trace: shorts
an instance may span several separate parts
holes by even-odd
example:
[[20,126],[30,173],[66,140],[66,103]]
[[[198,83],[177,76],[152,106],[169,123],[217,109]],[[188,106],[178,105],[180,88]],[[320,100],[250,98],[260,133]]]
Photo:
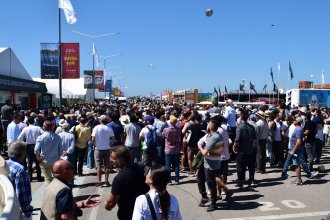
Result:
[[110,158],[110,150],[95,150],[94,154],[96,166],[99,167],[97,166],[102,166],[102,165],[107,168],[109,166]]
[[301,165],[301,162],[304,158],[303,151],[299,150],[295,152],[295,156],[292,156],[292,165]]
[[221,176],[225,174],[226,173],[228,173],[228,161],[230,160],[223,160],[225,161],[221,161],[220,169],[219,170],[218,175]]

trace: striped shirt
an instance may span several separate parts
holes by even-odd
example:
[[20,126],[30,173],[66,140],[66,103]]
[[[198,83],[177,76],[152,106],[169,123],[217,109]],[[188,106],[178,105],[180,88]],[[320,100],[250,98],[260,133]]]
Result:
[[209,150],[209,151],[208,155],[205,155],[204,158],[204,166],[206,169],[215,170],[219,169],[220,168],[221,160],[221,155],[222,145],[221,147],[218,143],[222,141],[223,141],[223,137],[217,132],[207,136],[205,143],[206,143],[205,148],[205,149]]
[[224,145],[223,149],[221,153],[221,161],[225,161],[230,159],[229,146],[229,138],[227,130],[222,127],[221,126],[218,130],[219,134],[222,136],[224,143]]

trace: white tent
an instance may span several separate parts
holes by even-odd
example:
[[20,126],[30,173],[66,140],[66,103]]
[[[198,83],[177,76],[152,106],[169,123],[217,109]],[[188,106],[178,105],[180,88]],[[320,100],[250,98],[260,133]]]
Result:
[[[91,101],[92,99],[92,89],[85,89],[84,86],[84,78],[81,78],[77,79],[62,79],[62,97],[65,98],[85,98],[86,101]],[[54,94],[58,99],[59,97],[59,80],[57,79],[49,79],[33,78],[34,81],[42,82],[46,84],[48,92],[49,93]],[[96,88],[95,93],[95,98],[102,98],[106,97],[104,92],[99,92]]]
[[[84,89],[84,78],[81,78],[77,79],[62,79],[62,97],[65,98],[76,98],[81,97],[86,95],[87,89]],[[47,87],[49,93],[54,94],[55,94],[56,98],[59,98],[59,80],[57,79],[48,79],[34,78],[32,79],[36,81],[45,83]]]
[[22,64],[21,63],[13,51],[10,47],[5,47],[7,48],[0,48],[0,73],[7,76],[15,77],[28,80],[32,80],[31,76],[29,74]]

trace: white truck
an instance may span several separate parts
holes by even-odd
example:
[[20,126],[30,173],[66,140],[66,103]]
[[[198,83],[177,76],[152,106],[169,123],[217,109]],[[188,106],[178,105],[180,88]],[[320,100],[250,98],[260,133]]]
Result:
[[310,107],[330,107],[330,90],[328,89],[292,89],[286,92],[286,105],[290,105],[292,107],[299,106],[303,106],[310,105]]

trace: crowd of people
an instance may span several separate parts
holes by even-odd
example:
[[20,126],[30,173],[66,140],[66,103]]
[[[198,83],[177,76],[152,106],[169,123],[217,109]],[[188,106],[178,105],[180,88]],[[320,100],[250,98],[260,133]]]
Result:
[[[257,188],[258,182],[255,178],[255,173],[266,174],[268,167],[282,170],[281,178],[288,178],[287,172],[291,167],[297,174],[292,184],[303,185],[301,167],[308,178],[313,178],[319,174],[315,167],[322,159],[322,149],[327,145],[330,122],[328,108],[312,108],[305,106],[292,107],[284,105],[238,106],[229,98],[224,106],[218,106],[218,100],[213,101],[212,105],[205,107],[190,104],[161,101],[131,102],[126,105],[105,102],[76,104],[62,109],[39,110],[35,109],[25,110],[14,109],[8,100],[1,110],[0,151],[8,153],[7,165],[9,169],[8,176],[13,183],[24,218],[31,219],[32,210],[31,203],[31,181],[44,181],[47,186],[41,208],[41,219],[76,219],[82,208],[98,206],[101,201],[91,198],[81,202],[75,202],[71,190],[75,186],[74,175],[84,176],[84,164],[92,171],[96,169],[96,187],[111,187],[110,195],[105,204],[105,209],[110,210],[118,205],[118,219],[182,219],[177,199],[168,193],[166,188],[167,184],[184,184],[180,175],[184,173],[197,178],[197,186],[201,196],[199,206],[207,206],[207,211],[217,210],[216,202],[225,196],[224,201],[230,200],[234,191],[227,186],[228,164],[230,160],[235,161],[237,175],[236,186],[240,191],[244,186]],[[118,172],[110,184],[109,174]],[[248,178],[245,177],[248,168]],[[173,178],[170,171],[174,171]]]

